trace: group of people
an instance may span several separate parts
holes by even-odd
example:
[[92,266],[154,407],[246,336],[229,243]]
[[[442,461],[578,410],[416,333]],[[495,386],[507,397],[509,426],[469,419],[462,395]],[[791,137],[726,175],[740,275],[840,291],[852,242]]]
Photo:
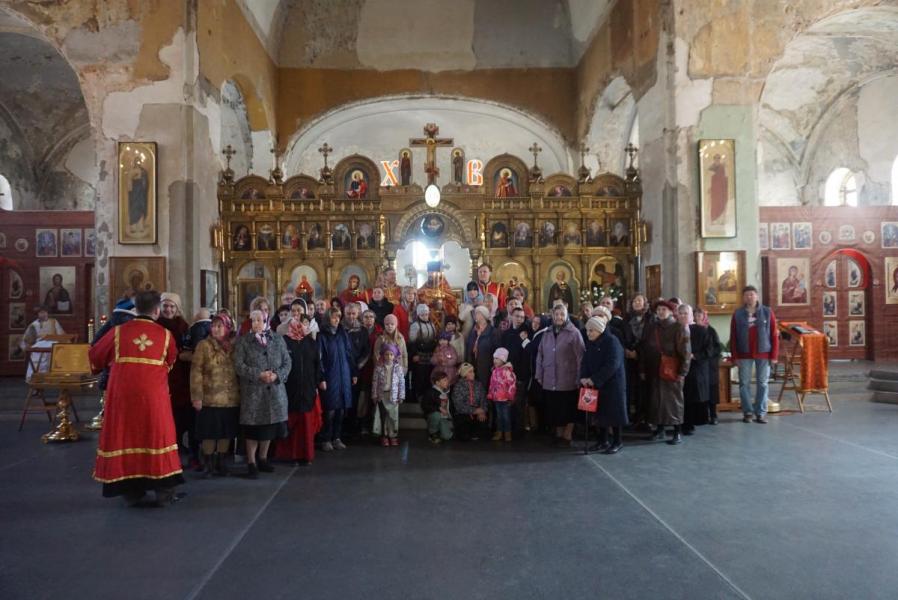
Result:
[[[247,319],[238,325],[225,308],[213,316],[202,310],[191,326],[184,320],[177,294],[148,292],[121,301],[94,341],[90,357],[106,395],[106,422],[101,435],[95,478],[104,483],[104,495],[124,495],[129,503],[139,503],[148,489],[155,489],[162,504],[174,498],[172,486],[183,481],[179,448],[205,477],[229,474],[227,458],[241,439],[249,479],[274,470],[273,460],[309,465],[317,451],[345,450],[345,439],[370,435],[384,447],[399,446],[400,406],[407,402],[419,403],[431,444],[487,438],[504,444],[527,432],[548,432],[555,446],[571,447],[575,424],[585,420],[577,405],[582,389],[598,390],[598,409],[588,420],[599,436],[592,450],[614,455],[622,449],[624,427],[648,431],[651,439],[678,445],[700,425],[717,423],[717,364],[723,348],[705,313],[675,299],[656,299],[651,305],[638,293],[624,312],[608,296],[597,306],[584,304],[576,316],[559,300],[547,314],[537,314],[527,305],[525,290],[484,287],[479,280],[468,284],[459,313],[438,319],[413,288],[407,288],[394,306],[379,287],[372,290],[370,303],[296,299],[274,311],[266,297],[254,299]],[[760,304],[755,288],[744,290],[744,306],[733,315],[731,338],[739,369],[744,421],[766,422],[766,384],[770,361],[775,361],[778,339],[772,310]],[[136,393],[155,407],[153,416],[127,399]],[[755,403],[750,398],[749,378],[756,364],[759,383]],[[156,425],[136,428],[126,425],[142,419]],[[138,373],[155,368],[164,374],[144,377]]]

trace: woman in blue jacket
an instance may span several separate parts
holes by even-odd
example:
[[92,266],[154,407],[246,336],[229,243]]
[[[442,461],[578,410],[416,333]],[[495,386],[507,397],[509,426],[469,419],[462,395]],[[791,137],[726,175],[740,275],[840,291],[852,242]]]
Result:
[[[599,442],[589,449],[607,454],[615,454],[622,449],[621,428],[628,424],[627,407],[626,376],[623,347],[615,335],[605,335],[606,321],[598,317],[592,317],[586,323],[587,342],[580,373],[582,387],[598,388],[598,408],[594,418],[599,434]],[[608,441],[608,427],[612,430],[612,443]]]
[[357,381],[357,369],[352,344],[346,331],[341,324],[341,311],[337,308],[331,308],[326,311],[327,320],[318,335],[318,342],[324,381],[321,387],[321,397],[322,409],[325,414],[325,422],[321,433],[322,451],[342,450],[347,447],[341,440],[342,427],[345,410],[352,408],[352,387]]

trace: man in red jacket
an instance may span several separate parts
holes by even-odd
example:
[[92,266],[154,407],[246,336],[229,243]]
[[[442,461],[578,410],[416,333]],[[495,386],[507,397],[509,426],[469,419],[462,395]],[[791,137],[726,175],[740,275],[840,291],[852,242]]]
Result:
[[[744,423],[750,423],[753,416],[755,421],[762,424],[767,423],[766,417],[768,401],[768,381],[771,368],[777,361],[779,349],[779,336],[774,313],[770,308],[760,304],[757,289],[753,286],[748,286],[743,289],[743,306],[736,310],[731,321],[730,344],[733,358],[738,366],[740,399]],[[754,404],[752,404],[750,391],[752,367],[756,370],[756,388]]]

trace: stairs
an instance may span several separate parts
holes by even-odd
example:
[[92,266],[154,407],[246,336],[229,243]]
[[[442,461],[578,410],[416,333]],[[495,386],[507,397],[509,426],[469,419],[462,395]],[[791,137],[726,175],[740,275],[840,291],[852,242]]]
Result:
[[871,399],[874,402],[894,404],[898,404],[898,371],[890,371],[874,369],[869,372],[869,379],[867,388],[873,392]]

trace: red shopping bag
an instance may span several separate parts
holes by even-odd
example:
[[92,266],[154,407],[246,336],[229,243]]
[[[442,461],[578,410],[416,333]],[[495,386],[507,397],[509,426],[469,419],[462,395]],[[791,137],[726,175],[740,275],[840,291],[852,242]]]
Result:
[[594,388],[581,387],[579,393],[578,409],[587,412],[596,412],[598,405],[598,390]]

